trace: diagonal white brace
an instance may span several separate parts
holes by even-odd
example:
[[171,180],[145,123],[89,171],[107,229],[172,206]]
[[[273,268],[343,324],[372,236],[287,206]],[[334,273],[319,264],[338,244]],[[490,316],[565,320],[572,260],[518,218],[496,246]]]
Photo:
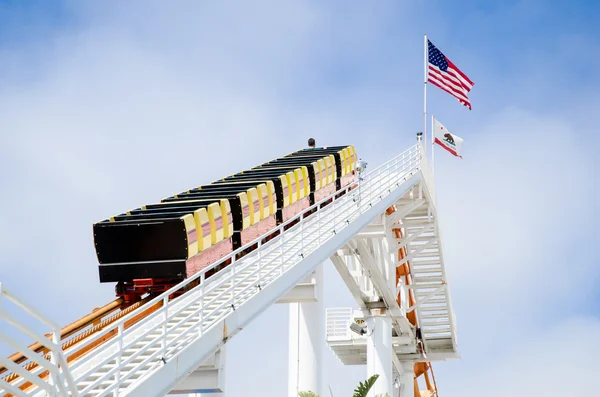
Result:
[[414,257],[422,252],[428,248],[436,242],[437,242],[438,238],[437,237],[433,237],[429,242],[425,244],[420,246],[419,248],[408,255],[400,261],[397,262],[396,266],[398,267],[413,259]]
[[395,297],[392,292],[387,286],[387,282],[378,268],[365,243],[359,240],[352,240],[347,244],[358,251],[357,257],[365,269],[369,274],[376,288],[382,295],[383,300],[388,308],[392,316],[392,324],[399,335],[409,333],[407,334],[412,335],[408,321],[398,321],[398,319],[406,319],[403,310],[399,307]]
[[407,204],[398,209],[390,215],[386,215],[388,225],[394,225],[398,223],[402,219],[425,203],[425,199],[417,199],[408,204]]
[[421,304],[444,291],[446,287],[446,284],[442,284],[441,286],[432,292],[421,299],[418,299],[415,304],[415,305],[410,306],[407,310],[407,312],[411,312],[420,306],[420,304]]
[[336,253],[330,257],[330,259],[348,288],[350,292],[362,310],[363,309],[367,309],[365,302],[369,298],[361,290],[359,286],[350,272],[344,260]]
[[430,226],[420,228],[420,231],[407,236],[399,240],[397,238],[397,246],[393,247],[396,249],[400,249],[406,246],[421,236],[426,233],[433,232],[434,226],[433,224],[428,225]]

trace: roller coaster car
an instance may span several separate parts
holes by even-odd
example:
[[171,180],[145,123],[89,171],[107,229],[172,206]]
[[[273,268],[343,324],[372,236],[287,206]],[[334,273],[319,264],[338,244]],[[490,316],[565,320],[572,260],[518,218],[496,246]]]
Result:
[[[355,181],[354,168],[357,157],[353,146],[337,146],[326,148],[301,150],[211,183],[165,198],[159,203],[150,204],[93,224],[95,246],[99,264],[100,282],[117,282],[117,295],[125,297],[127,304],[135,302],[148,293],[165,291],[184,279],[205,269],[229,254],[262,236],[264,242],[278,235],[277,225],[286,222],[289,229],[299,220],[298,214]],[[229,260],[205,273],[206,279],[228,264]],[[256,248],[256,244],[237,254],[239,258]]]
[[266,209],[268,213],[264,213],[265,207],[263,199],[259,194],[258,185],[250,187],[242,185],[232,186],[228,186],[224,188],[218,188],[208,185],[179,194],[161,201],[166,202],[175,202],[183,200],[211,199],[220,198],[228,199],[231,204],[233,219],[233,248],[234,250],[247,244],[276,226],[275,214],[270,213],[271,208],[267,202]]
[[337,174],[333,165],[335,161],[333,156],[324,156],[301,156],[294,158],[287,158],[277,159],[256,167],[250,171],[271,170],[286,167],[292,165],[302,165],[303,176],[309,183],[308,192],[309,206],[336,192],[336,187],[335,183]]
[[304,149],[285,156],[284,158],[304,158],[314,156],[320,156],[328,154],[334,156],[335,160],[335,169],[338,177],[336,178],[337,182],[336,191],[346,186],[355,180],[355,176],[354,167],[357,161],[357,156],[354,146],[350,145],[351,146],[337,146],[321,148]]
[[281,214],[280,218],[282,223],[293,218],[309,206],[308,196],[310,192],[310,187],[306,167],[289,166],[266,169],[256,169],[245,171],[241,173],[233,175],[213,183],[215,185],[230,184],[260,178],[275,178],[274,182],[276,186],[276,194],[281,196],[280,204]]
[[94,224],[94,236],[97,254],[100,265],[100,282],[127,281],[137,279],[181,279],[188,277],[231,252],[233,247],[233,216],[229,199],[213,199],[207,200],[181,201],[148,205]]

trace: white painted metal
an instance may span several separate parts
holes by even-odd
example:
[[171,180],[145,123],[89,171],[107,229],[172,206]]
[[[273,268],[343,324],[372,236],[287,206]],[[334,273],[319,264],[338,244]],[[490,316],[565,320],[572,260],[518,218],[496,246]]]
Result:
[[[441,361],[459,357],[454,317],[443,258],[441,237],[435,205],[435,193],[431,175],[424,162],[419,173],[419,180],[394,203],[395,212],[375,218],[341,249],[330,258],[352,294],[365,318],[369,319],[369,309],[374,309],[372,291],[376,292],[377,298],[389,312],[391,322],[397,321],[398,325],[406,325],[406,314],[415,310],[421,338],[418,346],[414,343],[416,339],[395,336],[389,332],[393,347],[387,350],[392,356],[393,368],[399,382],[401,396],[413,396],[413,366],[416,361]],[[388,368],[386,359],[384,368],[375,367],[375,362],[383,356],[375,355],[377,344],[369,339],[350,332],[349,327],[352,321],[357,321],[357,315],[349,309],[328,309],[326,335],[328,346],[345,365],[367,364],[370,374],[377,373],[384,374],[386,379],[380,387],[388,387]],[[395,267],[410,263],[410,285],[406,285],[401,278],[399,285],[389,284]],[[352,275],[364,272],[372,284],[368,291],[363,288],[360,280]],[[356,257],[362,266],[360,270],[353,269],[347,254]],[[416,303],[409,307],[408,300],[409,291],[415,295]],[[401,228],[404,236],[398,239],[392,229]],[[398,261],[398,251],[405,248],[407,256]],[[415,328],[409,324],[410,331],[408,335],[416,337]],[[401,306],[397,305],[395,301],[398,292],[401,296]],[[400,335],[403,327],[394,326],[394,331]]]
[[367,339],[367,378],[376,374],[380,375],[369,393],[370,397],[380,394],[392,393],[392,385],[393,381],[392,368],[392,355],[393,355],[391,318],[386,315],[379,315],[367,319],[367,324],[373,324],[369,328],[369,335]]
[[353,312],[352,308],[326,308],[326,337],[327,341],[334,341],[339,340],[343,341],[350,340],[352,336],[352,331],[349,329],[352,322],[352,318]]
[[392,325],[398,335],[413,335],[413,331],[410,324],[406,318],[405,312],[401,309],[396,300],[395,294],[395,289],[391,290],[388,285],[388,281],[366,243],[361,240],[352,240],[347,244],[355,250],[355,255],[361,263],[372,281],[374,286],[390,314],[392,318]]
[[[364,176],[360,189],[355,189],[283,232],[284,225],[279,225],[280,236],[262,245],[259,240],[249,244],[258,244],[258,249],[236,261],[235,256],[243,247],[222,260],[232,259],[231,264],[209,279],[205,279],[205,274],[212,266],[157,297],[150,304],[163,302],[161,309],[125,330],[124,323],[140,313],[144,308],[133,311],[102,331],[95,334],[75,348],[87,346],[117,330],[116,337],[98,347],[78,361],[70,363],[69,367],[80,394],[88,396],[162,396],[183,380],[201,363],[213,354],[246,325],[298,283],[383,212],[421,179],[422,149],[418,144]],[[173,301],[168,299],[169,295],[197,279],[201,280],[201,285]],[[40,390],[35,396],[41,396],[45,393]],[[59,381],[59,389],[66,381]],[[72,349],[65,352],[68,356]]]
[[[454,315],[451,303],[447,277],[443,259],[442,240],[439,226],[437,220],[437,211],[434,204],[435,197],[431,191],[432,186],[429,172],[422,172],[425,187],[422,191],[426,204],[421,208],[427,210],[427,216],[422,212],[408,212],[402,217],[400,226],[411,225],[404,228],[406,236],[401,240],[396,239],[397,243],[406,247],[410,262],[411,276],[413,283],[410,287],[416,298],[416,304],[407,311],[416,310],[426,353],[446,353],[447,358],[458,358],[458,348]],[[407,261],[398,261],[399,265]]]
[[215,397],[220,395],[224,395],[226,374],[226,347],[224,346],[216,352],[216,353],[203,363],[193,372],[186,378],[172,389],[169,394],[201,393],[208,396]]
[[[360,311],[354,311],[350,308],[327,308],[326,321],[326,340],[327,344],[341,362],[345,365],[366,365],[367,345],[367,338],[364,336],[360,336],[350,331],[350,324],[354,321],[359,320],[363,320],[368,317],[363,315]],[[392,343],[395,356],[392,358],[395,368],[400,368],[399,362],[406,360],[425,360],[424,356],[418,351],[413,337],[409,336],[392,336]],[[450,358],[453,358],[452,353],[442,352],[427,353],[426,361],[444,361]]]
[[[332,262],[348,288],[350,292],[358,303],[361,310],[367,310],[368,306],[375,302],[379,302],[379,297],[373,287],[373,283],[368,275],[355,259],[354,252],[355,250],[349,248],[339,250],[329,258]],[[343,254],[352,254],[350,255],[341,255]]]
[[403,361],[402,363],[403,369],[399,376],[399,397],[414,397],[414,388],[415,390],[414,381],[414,371],[413,369],[414,365],[414,361]]
[[289,313],[289,353],[288,376],[288,397],[297,397],[300,391],[321,391],[321,348],[324,338],[322,328],[323,298],[322,294],[323,286],[323,266],[319,265],[314,274],[317,288],[316,295],[316,302],[306,303],[291,303]]
[[[413,290],[417,303],[410,307],[399,307],[395,313],[392,309],[392,318],[403,317],[405,312],[416,311],[427,361],[445,360],[458,357],[455,323],[443,259],[440,230],[437,221],[437,213],[433,203],[435,199],[428,184],[429,179],[427,170],[424,166],[420,173],[421,179],[413,191],[409,191],[394,204],[397,211],[381,220],[376,219],[353,238],[347,245],[352,253],[356,254],[386,307],[396,308],[394,301],[397,291],[404,295],[403,304],[407,304],[407,290]],[[386,283],[386,278],[381,274],[382,264],[388,257],[377,247],[387,247],[387,252],[392,253],[396,267],[410,261],[412,285],[401,285],[391,289]],[[341,257],[334,255],[331,259],[362,310],[365,306],[364,291],[348,277],[348,271]],[[406,247],[408,256],[401,261],[396,260],[398,248]],[[404,236],[399,239],[392,235],[392,227],[404,229]],[[347,342],[348,349],[355,349],[357,343],[348,337]],[[335,340],[336,352],[341,352],[342,341]],[[414,352],[397,358],[414,360]],[[351,362],[344,351],[345,360]]]
[[316,270],[295,286],[289,291],[280,299],[275,303],[287,303],[310,302],[317,302],[317,275]]
[[[19,397],[28,395],[19,388],[26,382],[30,382],[49,396],[70,396],[75,397],[79,396],[59,343],[60,339],[60,329],[58,325],[18,298],[0,283],[0,318],[33,340],[48,348],[50,352],[50,360],[47,360],[10,336],[7,326],[0,327],[0,340],[16,351],[20,352],[39,365],[32,371],[28,371],[4,357],[0,357],[0,365],[21,376],[19,380],[10,384],[0,378],[0,392],[7,392]],[[20,314],[26,314],[39,321],[50,329],[52,340],[32,330],[5,310],[5,305],[10,302],[25,313]],[[48,371],[50,376],[45,379],[38,377],[43,371]]]

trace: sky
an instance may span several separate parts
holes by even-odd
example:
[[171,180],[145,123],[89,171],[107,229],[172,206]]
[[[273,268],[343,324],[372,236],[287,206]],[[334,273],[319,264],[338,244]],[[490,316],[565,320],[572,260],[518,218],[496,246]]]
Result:
[[[100,284],[92,234],[92,223],[305,147],[308,136],[321,145],[353,144],[372,168],[410,147],[423,127],[423,34],[476,83],[470,96],[472,112],[435,86],[428,89],[428,108],[450,131],[464,139],[463,160],[437,149],[435,163],[438,210],[448,277],[457,321],[461,359],[434,365],[440,396],[559,396],[583,394],[600,387],[600,274],[597,230],[598,204],[597,110],[600,106],[600,33],[596,27],[600,3],[589,1],[382,1],[366,3],[303,1],[206,2],[114,1],[81,2],[68,0],[41,2],[0,1],[0,229],[0,282],[59,324],[66,324],[113,299],[114,284]],[[278,397],[287,393],[287,305],[274,305],[228,343],[226,395]],[[322,395],[349,395],[356,384],[366,378],[366,366],[344,367],[324,344]],[[325,307],[356,306],[330,262],[325,262]],[[3,355],[11,351],[1,344]]]

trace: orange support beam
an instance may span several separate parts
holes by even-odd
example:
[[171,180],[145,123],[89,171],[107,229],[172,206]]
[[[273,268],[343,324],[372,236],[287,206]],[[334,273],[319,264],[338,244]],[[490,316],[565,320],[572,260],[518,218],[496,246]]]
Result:
[[[414,365],[414,397],[425,397],[423,396],[437,397],[437,388],[433,374],[433,370],[429,362],[419,362]],[[410,264],[408,260],[404,265],[396,267],[396,285],[403,277],[405,285],[411,285]],[[416,316],[416,311],[407,313],[407,318],[413,326],[418,327],[418,322]],[[391,228],[396,238],[400,239],[404,237],[400,224],[398,228]],[[408,294],[408,306],[413,306],[416,302],[413,291],[409,289]],[[398,249],[398,261],[402,261],[407,255],[407,251],[405,247]],[[422,376],[425,380],[426,390],[420,389],[418,378]],[[393,206],[386,209],[386,215],[390,215],[396,211]],[[398,293],[397,300],[398,304],[401,305],[401,295]],[[428,372],[431,372],[431,377],[433,381],[432,386]]]

